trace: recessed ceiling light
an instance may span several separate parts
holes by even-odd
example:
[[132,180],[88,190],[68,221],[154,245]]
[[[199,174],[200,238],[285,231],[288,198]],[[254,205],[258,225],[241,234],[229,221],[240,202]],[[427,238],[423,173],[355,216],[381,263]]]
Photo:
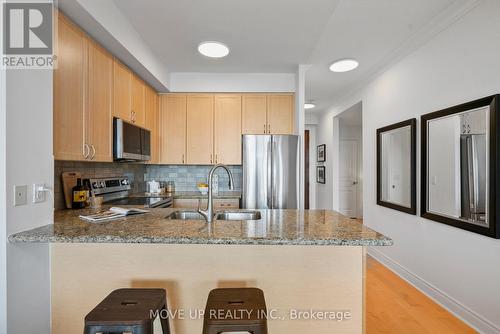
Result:
[[316,107],[316,105],[312,103],[305,103],[304,106],[305,109],[312,109]]
[[213,58],[221,58],[227,56],[229,53],[229,48],[224,44],[220,42],[210,41],[199,43],[198,50],[202,55]]
[[359,66],[359,62],[354,59],[343,59],[336,61],[330,65],[330,70],[333,72],[338,72],[338,73],[351,71],[355,69]]

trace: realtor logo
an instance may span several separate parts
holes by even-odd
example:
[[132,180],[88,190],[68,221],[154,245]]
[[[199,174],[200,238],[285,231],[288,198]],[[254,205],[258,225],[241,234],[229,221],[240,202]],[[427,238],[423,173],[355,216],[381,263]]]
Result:
[[53,2],[7,2],[3,4],[3,45],[4,55],[2,61],[3,66],[9,68],[48,69],[53,67]]

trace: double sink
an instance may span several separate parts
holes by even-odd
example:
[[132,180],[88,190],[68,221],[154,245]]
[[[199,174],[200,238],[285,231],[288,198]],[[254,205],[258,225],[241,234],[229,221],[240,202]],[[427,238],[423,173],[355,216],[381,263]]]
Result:
[[[261,220],[261,213],[258,211],[222,211],[216,213],[214,219],[217,220],[241,221],[248,220]],[[186,211],[182,210],[173,212],[166,217],[166,219],[177,220],[203,220],[205,219],[199,212],[195,211]]]

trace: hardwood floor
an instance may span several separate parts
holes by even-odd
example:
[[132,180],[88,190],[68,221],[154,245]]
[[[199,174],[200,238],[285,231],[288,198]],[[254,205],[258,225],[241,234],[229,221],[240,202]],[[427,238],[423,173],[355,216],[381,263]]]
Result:
[[447,334],[478,333],[432,300],[371,257],[367,256],[366,285],[366,334],[422,334],[431,333]]

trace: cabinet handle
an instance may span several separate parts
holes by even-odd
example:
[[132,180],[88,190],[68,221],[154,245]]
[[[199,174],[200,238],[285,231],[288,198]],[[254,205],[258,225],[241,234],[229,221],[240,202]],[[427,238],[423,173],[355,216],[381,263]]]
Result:
[[90,160],[93,160],[94,159],[96,154],[96,150],[93,144],[91,144],[91,147],[93,152],[91,157]]
[[264,124],[264,133],[268,133],[266,131],[266,124]]
[[[86,160],[87,159],[90,153],[90,149],[88,145],[89,144],[84,143],[83,150],[83,156]],[[85,153],[86,152],[88,153]]]
[[210,157],[210,162],[212,165],[213,161],[213,154],[211,154]]
[[268,124],[268,134],[272,133],[271,132],[270,124]]
[[185,162],[184,154],[182,154],[182,164],[186,163]]
[[218,161],[218,156],[216,153],[215,158],[215,162],[217,165]]

